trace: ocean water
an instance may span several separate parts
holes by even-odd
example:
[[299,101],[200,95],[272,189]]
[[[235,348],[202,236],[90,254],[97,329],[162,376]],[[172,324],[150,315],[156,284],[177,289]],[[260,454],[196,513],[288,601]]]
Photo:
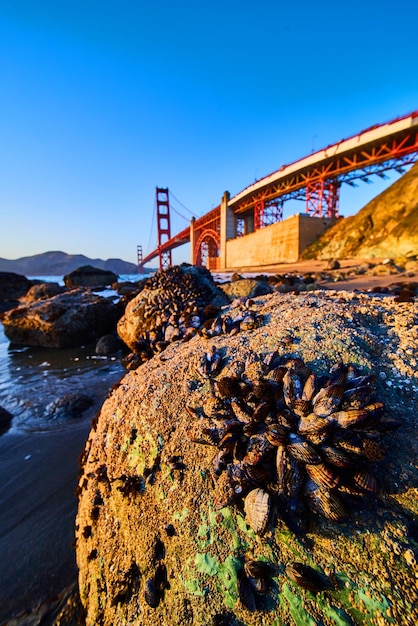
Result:
[[[101,405],[110,389],[126,372],[121,362],[121,355],[103,357],[95,354],[95,343],[76,348],[60,349],[18,346],[9,342],[4,333],[4,326],[0,323],[0,406],[9,411],[13,416],[12,426],[9,433],[46,431],[67,429],[79,425],[80,420],[90,420]],[[81,393],[90,396],[95,404],[78,418],[53,418],[54,413],[49,409],[52,403],[67,393]],[[62,276],[37,276],[31,277],[47,282],[57,282],[63,285]],[[143,278],[137,275],[121,275],[118,280],[135,282]],[[116,291],[108,289],[97,293],[106,297],[117,297]]]

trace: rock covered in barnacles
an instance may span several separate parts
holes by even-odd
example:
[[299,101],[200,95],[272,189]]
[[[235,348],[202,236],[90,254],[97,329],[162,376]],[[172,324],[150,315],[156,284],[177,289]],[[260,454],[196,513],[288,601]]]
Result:
[[[215,285],[209,272],[203,268],[183,264],[159,272],[146,280],[143,288],[139,294],[129,302],[122,317],[118,323],[118,334],[134,353],[141,354],[146,359],[153,353],[158,352],[170,342],[190,339],[205,321],[205,311],[209,305],[218,307],[227,303],[229,298]],[[208,313],[212,314],[211,308]]]
[[222,284],[222,290],[227,294],[231,301],[237,298],[247,299],[270,293],[272,290],[267,281],[254,278],[240,278],[233,281],[231,276],[231,282]]
[[[170,626],[174,623],[219,625],[229,623],[262,624],[291,623],[299,604],[303,619],[328,622],[357,606],[354,619],[370,617],[363,605],[364,591],[387,596],[396,622],[399,591],[388,592],[392,583],[403,590],[412,578],[402,551],[410,547],[403,509],[390,503],[410,502],[411,494],[400,493],[406,483],[397,467],[406,459],[408,444],[398,433],[385,435],[390,419],[378,406],[367,408],[368,418],[355,424],[340,423],[314,414],[312,400],[320,389],[330,384],[333,374],[325,369],[336,353],[327,336],[323,342],[297,332],[297,324],[305,323],[300,317],[289,330],[301,343],[277,348],[278,301],[272,296],[261,310],[266,320],[265,326],[242,335],[218,337],[211,340],[196,336],[190,343],[172,344],[162,357],[149,360],[137,372],[130,372],[107,400],[90,438],[80,480],[82,502],[77,525],[77,550],[80,569],[80,591],[88,614],[87,623],[108,626],[118,623]],[[332,560],[343,585],[348,580],[350,588],[319,602],[287,578],[284,565],[294,559],[323,567]],[[308,478],[307,465],[322,465],[296,459],[289,451],[298,437],[310,444],[321,458],[321,464],[337,473],[342,483],[318,486]],[[269,494],[271,514],[264,535],[255,535],[243,514],[245,497],[256,488]],[[288,407],[283,397],[283,379],[297,350],[306,357],[311,373],[292,363],[301,380],[302,398],[312,405],[310,414],[297,402]],[[391,461],[381,487],[391,487],[398,473],[400,490],[375,500],[366,470],[378,479],[386,467],[375,469],[386,451]],[[156,594],[155,533],[163,540],[170,588]],[[212,344],[222,353],[222,370],[203,377],[196,372],[195,355],[209,353]],[[392,375],[387,368],[385,380],[377,374],[378,388],[362,407],[352,407],[344,397],[335,412],[365,408],[391,397],[385,381]],[[354,345],[340,349],[367,368],[372,360],[354,327],[349,329]],[[244,568],[249,559],[271,559],[279,566],[273,578],[254,576]],[[293,470],[283,480],[284,490],[278,491],[277,452],[282,445]],[[213,430],[205,446],[186,435],[188,427]],[[257,450],[264,437],[273,448],[265,447],[258,463],[247,465],[247,447]],[[328,297],[309,296],[303,310],[308,318],[314,303],[328,312]],[[234,380],[232,396],[226,384],[221,395],[217,382],[229,376]],[[404,417],[410,397],[405,386],[405,403],[393,417]],[[150,606],[144,595],[146,581],[152,581],[149,598],[157,607]],[[241,569],[245,574],[243,581],[244,606],[238,589]],[[356,393],[357,400],[369,396],[372,386],[367,383],[365,393]],[[360,513],[354,510],[370,502],[376,506]],[[129,573],[133,562],[138,573],[133,581]],[[185,469],[173,470],[180,456]],[[103,504],[94,506],[98,490]],[[399,545],[396,556],[389,538]],[[348,523],[341,529],[335,525],[345,519]],[[342,387],[350,390],[348,376]],[[409,464],[401,469],[411,476]],[[324,327],[314,328],[319,337]],[[219,510],[214,504],[219,493]],[[306,539],[298,536],[309,530]]]

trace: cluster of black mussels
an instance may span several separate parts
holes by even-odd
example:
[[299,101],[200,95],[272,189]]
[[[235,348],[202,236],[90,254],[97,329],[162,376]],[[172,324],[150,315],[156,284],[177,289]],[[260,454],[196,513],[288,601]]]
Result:
[[218,449],[212,463],[215,480],[213,502],[217,509],[236,503],[244,509],[246,521],[256,533],[263,534],[269,525],[280,517],[292,531],[301,534],[307,532],[311,511],[336,524],[345,521],[353,501],[376,495],[380,489],[373,470],[373,464],[386,456],[381,442],[382,434],[399,426],[401,421],[385,414],[384,404],[376,399],[376,379],[374,375],[361,375],[354,366],[338,362],[330,368],[328,375],[319,376],[309,369],[301,358],[280,357],[276,352],[265,358],[263,375],[255,382],[247,378],[244,364],[237,364],[235,375],[213,378],[219,371],[220,358],[216,359],[216,349],[204,356],[208,363],[206,374],[211,380],[212,395],[198,408],[187,407],[192,418],[188,434],[195,443],[211,445]]

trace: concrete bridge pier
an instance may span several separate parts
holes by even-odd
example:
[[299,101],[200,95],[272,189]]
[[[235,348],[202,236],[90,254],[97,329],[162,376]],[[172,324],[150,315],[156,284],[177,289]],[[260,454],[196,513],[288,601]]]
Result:
[[196,239],[195,228],[195,224],[196,220],[193,216],[190,223],[190,262],[191,266],[196,264],[195,251]]
[[219,269],[225,269],[228,267],[227,262],[228,262],[227,255],[227,241],[236,237],[236,217],[233,210],[227,206],[231,195],[225,190],[220,207],[220,250]]

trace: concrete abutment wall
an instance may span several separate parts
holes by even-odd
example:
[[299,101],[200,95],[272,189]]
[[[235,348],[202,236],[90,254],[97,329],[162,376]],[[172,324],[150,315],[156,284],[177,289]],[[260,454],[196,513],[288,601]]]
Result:
[[283,221],[265,227],[242,237],[231,239],[227,239],[223,247],[221,242],[221,254],[219,267],[223,269],[230,269],[250,266],[255,268],[283,262],[296,262],[304,250],[321,236],[337,220],[332,218],[317,218],[304,214],[297,214]]

